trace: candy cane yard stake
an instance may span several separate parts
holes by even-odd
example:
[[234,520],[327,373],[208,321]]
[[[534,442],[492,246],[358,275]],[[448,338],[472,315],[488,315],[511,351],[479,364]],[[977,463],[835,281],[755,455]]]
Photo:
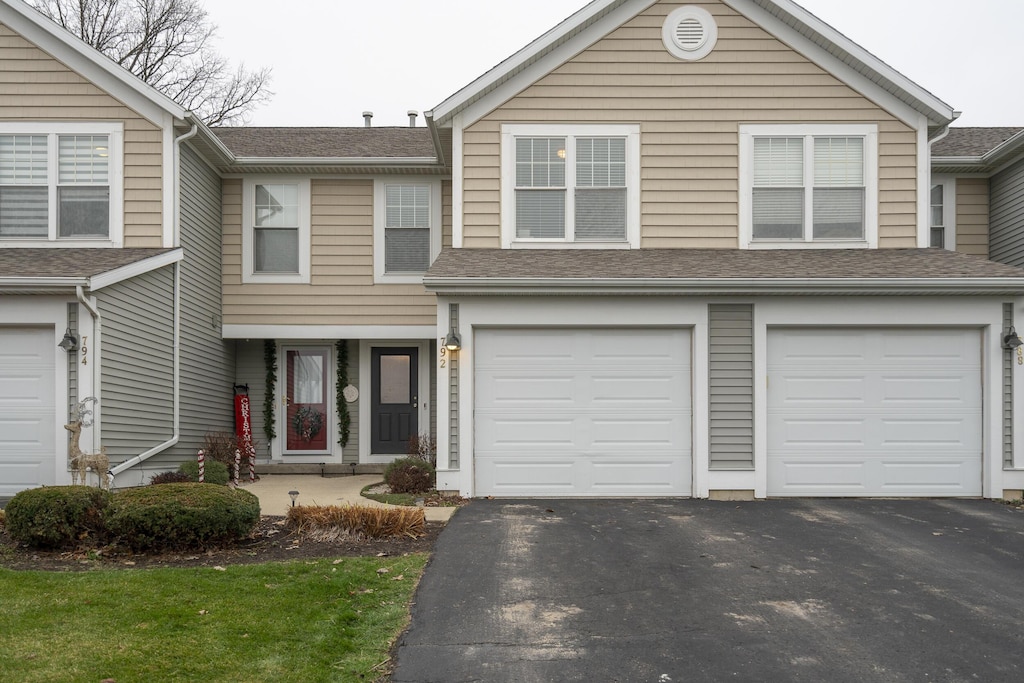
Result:
[[203,450],[199,450],[197,454],[198,460],[198,482],[204,482],[205,470],[205,454]]

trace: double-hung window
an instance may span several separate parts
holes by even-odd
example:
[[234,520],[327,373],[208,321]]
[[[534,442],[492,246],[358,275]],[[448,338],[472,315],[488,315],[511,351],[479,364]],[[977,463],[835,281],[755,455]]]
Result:
[[798,126],[780,125],[776,126],[742,126],[740,136],[741,170],[741,246],[763,247],[877,246],[877,133],[874,126]]
[[429,180],[394,178],[380,178],[375,181],[374,212],[374,262],[375,280],[380,282],[403,283],[421,282],[423,275],[441,249],[441,184],[439,180]]
[[639,130],[637,126],[551,125],[507,125],[502,130],[502,241],[504,247],[639,247]]
[[303,283],[310,282],[310,181],[306,179],[282,178],[247,178],[243,184],[243,282]]
[[949,176],[933,176],[930,194],[930,227],[929,246],[952,250],[956,250],[956,229],[955,212],[956,187],[955,179]]
[[115,124],[8,124],[0,129],[0,238],[37,241],[74,240],[120,242],[122,221],[121,212],[113,207],[120,205],[121,187],[120,159],[121,127]]

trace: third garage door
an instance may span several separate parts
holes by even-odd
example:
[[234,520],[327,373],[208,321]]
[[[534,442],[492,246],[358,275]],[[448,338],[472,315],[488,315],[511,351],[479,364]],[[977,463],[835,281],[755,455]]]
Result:
[[475,458],[477,495],[510,496],[689,496],[691,491],[691,427],[690,332],[678,329],[484,329],[475,335]]
[[768,331],[768,496],[980,496],[982,492],[982,437],[981,334],[978,330],[881,328],[863,329],[779,328]]

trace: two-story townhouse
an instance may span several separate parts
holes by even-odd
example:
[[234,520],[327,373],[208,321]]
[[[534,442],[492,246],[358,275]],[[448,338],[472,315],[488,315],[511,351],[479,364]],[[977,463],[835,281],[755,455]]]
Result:
[[438,297],[438,337],[454,332],[460,342],[438,377],[439,485],[477,496],[999,496],[1024,487],[1024,455],[1012,406],[1020,394],[1013,328],[1024,293],[1022,271],[953,251],[931,248],[930,142],[944,135],[955,114],[949,106],[789,0],[716,0],[692,4],[662,0],[596,0],[429,112],[431,125],[453,135],[453,246],[435,261],[424,282]]
[[0,498],[32,486],[69,483],[67,423],[82,400],[91,412],[79,443],[84,452],[106,449],[118,487],[146,483],[151,472],[174,468],[184,457],[194,457],[207,431],[232,430],[233,344],[221,339],[220,179],[192,142],[209,134],[184,110],[23,3],[4,2],[0,4]]
[[411,437],[434,434],[436,421],[436,302],[422,285],[423,274],[444,246],[451,246],[451,182],[442,140],[425,127],[377,128],[366,126],[354,128],[214,128],[222,148],[217,164],[223,178],[223,337],[237,342],[237,383],[250,386],[254,435],[261,441],[260,460],[289,465],[380,465],[408,452]]

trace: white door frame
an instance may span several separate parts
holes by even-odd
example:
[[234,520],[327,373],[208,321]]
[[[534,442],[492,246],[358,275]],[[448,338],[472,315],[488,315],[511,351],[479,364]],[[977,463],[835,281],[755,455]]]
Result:
[[[272,457],[279,461],[302,464],[341,461],[340,446],[336,444],[338,430],[336,404],[336,351],[332,342],[327,341],[319,342],[312,341],[292,342],[284,341],[277,344],[278,365],[275,392],[276,414],[277,418],[276,429],[277,434],[272,445]],[[287,408],[285,401],[287,390],[287,351],[294,349],[311,349],[314,348],[327,349],[326,386],[327,414],[325,418],[325,426],[328,430],[326,450],[306,453],[285,453],[287,445]]]
[[417,417],[418,430],[420,434],[430,434],[430,402],[433,398],[430,391],[430,363],[434,361],[430,356],[430,342],[426,340],[359,340],[359,427],[358,450],[359,463],[388,463],[400,456],[389,454],[371,454],[372,408],[372,352],[373,348],[412,347],[418,350],[418,396],[419,403]]

